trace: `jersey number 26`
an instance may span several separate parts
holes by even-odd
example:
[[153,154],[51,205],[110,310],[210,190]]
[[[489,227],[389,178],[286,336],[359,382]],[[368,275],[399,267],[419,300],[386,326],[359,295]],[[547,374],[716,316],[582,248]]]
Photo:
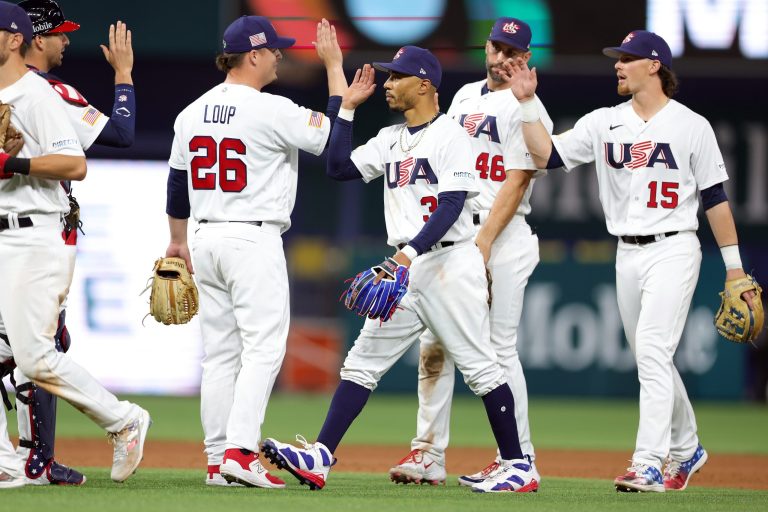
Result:
[[193,189],[198,190],[215,190],[217,182],[216,171],[206,172],[201,175],[200,170],[212,169],[218,163],[218,184],[220,189],[225,192],[241,192],[247,184],[247,178],[246,165],[242,159],[230,156],[230,150],[237,155],[246,155],[246,145],[239,139],[223,138],[219,144],[210,136],[195,136],[190,140],[189,147],[190,152],[206,151],[204,155],[198,155],[191,159],[191,177]]

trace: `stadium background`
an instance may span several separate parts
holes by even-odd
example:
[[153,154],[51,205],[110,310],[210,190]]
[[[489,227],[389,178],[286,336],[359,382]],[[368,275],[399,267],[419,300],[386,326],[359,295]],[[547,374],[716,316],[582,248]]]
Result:
[[[435,0],[374,2],[369,0],[135,1],[128,3],[61,0],[66,16],[80,23],[57,74],[74,84],[94,104],[107,113],[113,101],[112,74],[97,45],[106,41],[108,24],[120,18],[133,32],[138,113],[136,144],[126,151],[94,147],[89,153],[89,177],[73,189],[83,207],[84,231],[68,312],[74,357],[117,392],[194,396],[199,386],[200,341],[197,326],[165,327],[143,319],[148,295],[140,296],[153,262],[166,249],[165,182],[175,114],[223,77],[212,64],[223,28],[241,13],[269,15],[279,31],[298,38],[297,49],[285,51],[278,82],[266,89],[321,111],[327,100],[326,76],[311,47],[316,19],[328,16],[340,30],[348,74],[365,62],[390,59],[397,47],[410,43],[435,49],[445,68],[439,101],[444,112],[460,85],[483,78],[483,45],[493,19],[504,14],[528,20],[534,31],[534,63],[540,69],[540,95],[560,133],[593,108],[622,102],[615,92],[613,61],[602,56],[601,47],[618,44],[630,29],[643,28],[656,31],[672,42],[681,89],[676,99],[707,117],[715,129],[731,180],[725,185],[736,217],[745,268],[768,284],[768,185],[767,170],[768,4],[765,0],[654,0],[626,2],[549,0]],[[614,239],[607,234],[592,167],[586,166],[568,175],[559,170],[535,182],[530,219],[541,241],[541,261],[528,286],[519,345],[531,395],[633,397],[637,394],[636,372],[621,327],[614,293]],[[303,154],[293,226],[284,237],[291,281],[292,332],[277,391],[330,391],[336,385],[338,367],[362,322],[337,303],[344,279],[390,252],[385,243],[381,188],[360,183],[337,184],[325,178],[323,162]],[[704,254],[701,275],[676,361],[693,399],[765,400],[768,362],[765,335],[755,347],[733,345],[718,337],[712,325],[724,274],[722,261],[704,217],[699,232]],[[363,143],[383,125],[401,121],[387,111],[380,89],[356,115],[355,139]],[[415,391],[417,356],[413,351],[384,378],[378,392]]]

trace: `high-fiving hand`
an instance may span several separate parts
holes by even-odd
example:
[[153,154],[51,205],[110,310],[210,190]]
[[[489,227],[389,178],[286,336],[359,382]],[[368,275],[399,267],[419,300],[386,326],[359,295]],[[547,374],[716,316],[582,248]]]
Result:
[[116,24],[110,25],[109,32],[109,46],[100,45],[105,58],[115,71],[115,83],[132,83],[132,79],[131,74],[134,62],[134,56],[132,46],[132,36],[131,31],[127,29],[127,24],[117,20]]
[[375,71],[370,64],[365,64],[363,68],[356,71],[354,78],[342,97],[342,108],[354,109],[368,99],[373,93],[376,87],[375,80]]

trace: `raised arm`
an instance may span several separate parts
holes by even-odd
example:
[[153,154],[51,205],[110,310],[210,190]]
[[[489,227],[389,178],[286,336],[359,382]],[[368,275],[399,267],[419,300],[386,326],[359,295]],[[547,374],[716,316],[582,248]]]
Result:
[[332,129],[330,136],[326,174],[334,180],[343,181],[362,178],[360,172],[351,160],[352,146],[352,129],[355,109],[372,95],[375,88],[375,70],[367,63],[362,69],[358,69],[350,86],[346,89],[342,97],[341,109]]
[[341,96],[347,88],[347,84],[343,69],[343,56],[338,41],[335,28],[324,17],[317,25],[316,41],[314,43],[318,56],[323,63],[326,69],[328,82],[329,96]]
[[537,79],[536,68],[529,69],[526,61],[521,58],[513,60],[509,59],[503,63],[503,68],[511,84],[511,90],[519,102],[522,119],[522,130],[525,142],[535,164],[539,168],[546,168],[552,153],[552,140],[550,135],[540,119],[537,104],[535,100],[535,94],[538,83]]
[[136,109],[135,94],[132,77],[132,71],[134,60],[131,31],[127,29],[127,24],[117,20],[116,24],[110,25],[109,32],[109,46],[100,45],[105,58],[115,71],[115,98],[111,114],[108,121],[95,141],[96,144],[123,148],[131,146],[135,139],[135,127]]

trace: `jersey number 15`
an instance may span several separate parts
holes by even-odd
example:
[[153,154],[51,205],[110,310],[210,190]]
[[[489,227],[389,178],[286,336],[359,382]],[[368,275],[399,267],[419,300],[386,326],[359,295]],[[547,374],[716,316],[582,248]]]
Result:
[[[678,204],[678,191],[679,183],[675,182],[660,182],[652,181],[648,183],[649,193],[649,200],[647,203],[647,208],[657,208],[660,206],[666,209],[674,209]],[[660,184],[660,190],[661,200],[657,201],[659,189]]]
[[[217,180],[220,189],[225,192],[241,192],[247,184],[247,178],[246,165],[242,159],[230,156],[230,150],[237,155],[246,155],[246,146],[240,139],[224,138],[218,144],[211,136],[195,136],[190,140],[189,147],[190,152],[206,151],[204,155],[198,155],[191,159],[191,178],[193,190],[216,190]],[[216,175],[216,171],[206,172],[201,174],[200,170],[212,169],[218,163],[218,181]]]

